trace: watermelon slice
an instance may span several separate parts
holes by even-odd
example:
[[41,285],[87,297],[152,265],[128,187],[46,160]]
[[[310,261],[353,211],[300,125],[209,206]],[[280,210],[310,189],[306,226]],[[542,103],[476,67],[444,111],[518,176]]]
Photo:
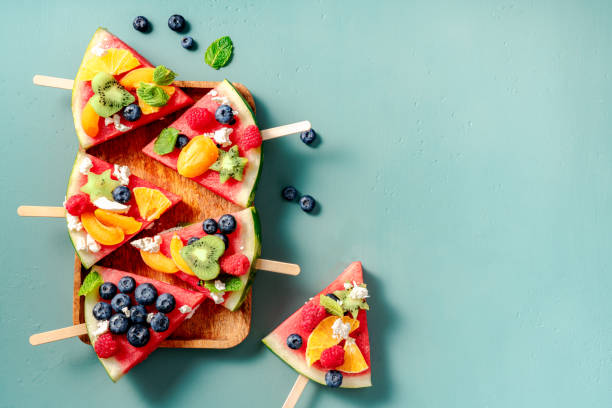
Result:
[[[206,298],[203,294],[181,288],[159,281],[138,275],[118,270],[96,266],[91,269],[90,274],[96,273],[100,275],[103,282],[112,282],[115,286],[122,277],[129,276],[135,280],[135,287],[144,283],[152,284],[159,295],[166,293],[173,295],[176,304],[173,310],[165,314],[169,320],[168,329],[162,332],[156,332],[146,325],[150,336],[149,340],[143,347],[135,347],[129,343],[125,334],[110,334],[118,346],[115,354],[107,358],[99,358],[105,369],[112,380],[116,381],[138,364],[146,359],[160,344],[164,340],[174,332],[184,320],[190,318],[193,312],[202,302]],[[110,300],[103,300],[99,293],[99,284],[86,295],[84,304],[85,320],[90,341],[93,347],[101,334],[99,327],[100,322],[95,318],[93,312],[94,306],[99,302],[110,303]],[[145,306],[148,313],[157,313],[156,305]],[[133,290],[129,295],[132,305],[137,305]]]
[[[246,297],[253,282],[256,270],[255,265],[261,251],[261,234],[258,214],[254,206],[232,214],[237,222],[236,228],[228,237],[229,245],[221,257],[220,262],[223,268],[223,259],[238,254],[243,254],[248,260],[249,265],[245,269],[245,273],[234,278],[239,280],[240,284],[234,283],[236,290],[211,293],[210,288],[217,280],[224,282],[233,277],[222,269],[218,277],[206,282],[194,275],[189,268],[185,268],[184,264],[180,259],[175,263],[180,270],[173,272],[175,276],[188,283],[196,290],[205,294],[219,304],[232,311],[239,309]],[[182,228],[175,228],[158,234],[161,240],[159,247],[164,261],[180,257],[175,248],[174,254],[172,248],[172,241],[175,236],[180,237],[180,246],[185,246],[191,237],[201,238],[207,235],[202,228],[202,222],[197,222]],[[149,267],[156,269],[156,265],[148,262]],[[164,271],[163,267],[156,270]],[[141,251],[141,255],[146,255]]]
[[[126,205],[129,205],[129,211],[119,215],[127,218],[118,217],[131,223],[132,228],[128,228],[123,234],[124,238],[119,242],[108,245],[92,242],[96,238],[89,235],[83,222],[83,215],[71,215],[67,212],[66,216],[70,239],[84,267],[88,268],[118,248],[152,223],[155,219],[146,219],[142,216],[135,199],[134,192],[136,188],[143,188],[159,191],[159,195],[165,197],[167,207],[161,212],[164,212],[182,200],[180,197],[133,175],[126,176],[129,181],[126,186],[130,191],[132,197]],[[81,188],[87,184],[89,172],[99,175],[110,170],[111,178],[116,184],[115,166],[79,150],[70,176],[66,195],[67,199],[66,206],[68,207],[72,197],[78,195],[82,197],[87,197],[86,193],[82,192]],[[86,212],[95,214],[94,205],[90,202]],[[116,225],[104,219],[101,224]],[[88,166],[90,160],[91,166],[88,171],[84,171]],[[126,219],[130,216],[134,221]],[[141,226],[137,228],[139,222]]]
[[[361,262],[353,262],[346,269],[335,281],[299,309],[266,337],[262,341],[268,348],[295,370],[314,381],[326,385],[326,375],[330,369],[323,367],[320,359],[309,366],[307,359],[307,350],[315,347],[314,340],[314,333],[317,329],[305,328],[304,320],[309,320],[305,316],[306,311],[316,308],[320,303],[320,298],[334,292],[342,298],[342,294],[337,291],[347,294],[351,292],[351,287],[358,286],[363,283],[363,275]],[[340,387],[349,388],[359,388],[371,386],[370,350],[366,312],[367,306],[355,312],[358,321],[357,328],[350,332],[347,339],[337,342],[340,346],[344,341],[345,357],[345,365],[348,357],[347,343],[355,343],[362,357],[361,363],[363,370],[358,372],[343,372],[344,365],[336,368],[342,374]],[[288,338],[292,335],[298,335],[302,340],[301,347],[295,349],[288,347]],[[341,318],[326,312],[317,318],[316,324],[320,321],[319,326],[323,325],[326,319],[331,317],[331,321]],[[341,320],[353,320],[352,313],[348,312]],[[345,284],[350,285],[346,290]],[[308,318],[312,320],[312,315]]]
[[[72,109],[76,132],[81,146],[86,149],[154,121],[193,103],[193,100],[177,87],[170,87],[173,93],[167,103],[159,109],[151,109],[151,113],[143,113],[139,119],[134,121],[128,121],[121,115],[121,111],[117,112],[119,123],[115,124],[112,120],[106,121],[104,117],[100,117],[96,120],[97,115],[94,114],[89,126],[84,126],[83,118],[92,110],[84,114],[85,108],[94,93],[91,86],[91,74],[98,69],[91,70],[92,61],[96,61],[110,50],[124,50],[129,53],[122,52],[117,58],[109,59],[109,63],[114,66],[122,63],[126,64],[127,70],[119,69],[120,73],[114,74],[110,72],[116,80],[120,80],[131,72],[137,69],[154,67],[147,60],[118,38],[103,28],[98,28],[88,46],[74,81],[72,97]],[[135,89],[128,90],[135,98],[135,103],[139,103]],[[91,126],[98,130],[92,132]],[[137,62],[128,63],[136,60]]]
[[[205,109],[209,111],[210,115],[214,115],[218,107],[222,104],[229,104],[234,112],[235,124],[223,124],[213,119],[213,123],[204,132],[212,137],[215,131],[225,128],[231,129],[230,140],[222,149],[226,151],[237,145],[240,156],[248,160],[243,172],[241,180],[231,178],[221,183],[219,171],[209,170],[191,179],[208,189],[232,202],[244,207],[250,206],[253,202],[255,191],[260,174],[263,157],[260,138],[258,143],[253,143],[248,132],[254,128],[258,131],[254,115],[249,105],[240,94],[228,80],[224,80],[189,109],[174,122],[169,127],[177,130],[191,139],[203,133],[190,128],[188,119],[194,110]],[[176,171],[180,150],[176,149],[167,154],[161,155],[155,152],[155,139],[142,149],[144,153]]]

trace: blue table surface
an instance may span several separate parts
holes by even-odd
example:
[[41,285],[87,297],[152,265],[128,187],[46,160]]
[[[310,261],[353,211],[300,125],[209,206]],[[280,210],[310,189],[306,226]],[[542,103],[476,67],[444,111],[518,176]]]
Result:
[[[362,390],[333,390],[309,383],[298,407],[608,407],[612,405],[612,252],[609,245],[612,232],[612,3],[608,1],[413,1],[363,2],[212,1],[50,2],[23,0],[2,5],[0,84],[2,219],[0,246],[4,281],[0,286],[0,406],[108,406],[110,401],[126,406],[281,406],[297,375],[262,345],[260,339],[354,260],[362,260],[371,292],[370,325],[374,387]],[[36,347],[27,344],[30,334],[71,324],[73,254],[62,220],[20,219],[15,210],[19,204],[57,205],[61,202],[77,146],[69,104],[71,92],[32,86],[32,76],[38,73],[73,78],[91,34],[100,25],[108,28],[154,63],[172,66],[184,80],[219,80],[225,77],[246,84],[255,95],[262,129],[308,118],[322,140],[314,149],[301,143],[297,135],[266,142],[264,170],[256,201],[262,219],[264,238],[263,257],[300,263],[303,273],[295,278],[260,272],[254,286],[252,330],[246,342],[231,350],[159,350],[115,385],[109,380],[91,349],[74,339]],[[236,45],[233,61],[218,72],[204,64],[203,54],[209,42],[229,34]],[[280,189],[288,183],[318,199],[320,211],[312,216],[280,198]],[[167,29],[166,19],[175,12],[185,16],[199,48],[190,53],[179,46],[180,35]],[[145,35],[132,30],[131,20],[142,13],[152,21],[154,30]]]

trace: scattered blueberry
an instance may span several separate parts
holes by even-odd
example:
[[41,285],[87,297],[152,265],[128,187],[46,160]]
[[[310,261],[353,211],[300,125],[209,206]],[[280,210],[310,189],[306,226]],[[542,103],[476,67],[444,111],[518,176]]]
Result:
[[203,231],[207,233],[208,234],[214,234],[217,232],[218,226],[217,222],[214,219],[211,218],[207,219],[203,222],[202,227]]
[[131,197],[131,192],[127,186],[122,185],[117,187],[112,191],[112,193],[114,201],[118,202],[119,203],[124,204],[130,201]]
[[167,316],[163,313],[159,312],[155,314],[151,320],[150,324],[152,329],[156,332],[163,332],[167,330],[169,326],[169,320]]
[[131,300],[129,296],[125,294],[121,293],[119,293],[112,298],[111,302],[111,306],[113,310],[117,312],[121,312],[123,308],[127,307],[129,308],[131,304]]
[[331,370],[326,373],[325,377],[326,385],[332,388],[337,388],[342,384],[343,376],[341,372],[336,370]]
[[94,307],[92,311],[92,312],[94,316],[97,320],[107,320],[111,317],[112,313],[112,309],[110,305],[110,304],[103,302],[98,302]]
[[170,29],[177,32],[181,32],[185,27],[185,19],[180,15],[171,15],[168,21],[168,25]]
[[127,339],[130,344],[135,347],[143,347],[148,343],[150,336],[148,329],[145,325],[141,324],[134,324],[127,332]]
[[142,32],[146,32],[149,28],[149,21],[143,16],[137,16],[133,21],[133,27],[138,31]]
[[190,49],[194,47],[195,42],[193,38],[189,36],[188,36],[181,38],[181,43],[182,47],[186,49]]
[[316,138],[316,134],[314,130],[312,128],[308,130],[300,133],[300,138],[302,142],[308,145],[312,144],[313,142]]
[[296,198],[298,193],[295,187],[291,186],[286,186],[282,191],[282,197],[286,200],[290,201],[294,201]]
[[214,235],[216,236],[223,240],[225,247],[225,249],[227,249],[229,245],[229,240],[227,236],[223,234],[218,233]]
[[302,210],[306,212],[310,212],[315,208],[316,202],[314,198],[309,195],[305,195],[300,198],[299,203],[300,206]]
[[195,236],[188,239],[190,240],[187,241],[187,245],[191,245],[192,244],[200,239],[200,238]]
[[226,124],[234,124],[235,120],[233,116],[233,111],[231,107],[229,105],[223,104],[218,107],[215,113],[215,118],[219,123]]
[[147,313],[146,308],[142,305],[135,305],[130,308],[130,319],[134,324],[139,323],[143,324],[146,323]]
[[229,234],[233,232],[236,228],[237,224],[235,219],[232,215],[228,214],[225,214],[219,218],[218,227],[219,227],[219,231],[224,234]]
[[113,283],[109,282],[104,282],[99,288],[99,293],[102,299],[109,300],[113,298],[117,292],[117,288]]
[[327,295],[326,293],[326,296],[334,300],[334,301],[338,301],[340,300],[336,295],[332,293],[328,293]]
[[118,281],[118,285],[117,285],[120,292],[125,293],[130,293],[134,291],[136,282],[135,281],[132,277],[128,276],[124,276]]
[[128,318],[122,313],[117,313],[110,318],[109,323],[109,329],[111,333],[116,334],[124,334],[128,329],[130,322]]
[[183,134],[179,134],[176,141],[175,146],[180,149],[181,149],[187,145],[190,140],[187,136]]
[[146,305],[152,305],[157,297],[157,290],[152,284],[148,283],[144,283],[140,285],[135,289],[135,299],[139,304]]
[[173,295],[169,293],[163,293],[157,298],[156,303],[156,309],[160,312],[166,313],[170,313],[175,308],[176,304],[175,299]]
[[301,336],[297,334],[292,334],[287,337],[287,338],[286,342],[288,347],[295,350],[300,349],[303,341]]
[[142,113],[141,109],[138,104],[130,104],[123,109],[123,113],[122,114],[124,119],[128,121],[132,122],[136,121],[141,117]]

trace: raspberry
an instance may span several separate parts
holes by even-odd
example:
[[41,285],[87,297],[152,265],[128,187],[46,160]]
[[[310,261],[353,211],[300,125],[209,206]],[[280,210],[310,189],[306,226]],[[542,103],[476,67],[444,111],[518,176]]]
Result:
[[101,358],[107,358],[111,357],[117,353],[118,349],[118,343],[114,338],[111,333],[105,333],[98,337],[94,345],[95,353]]
[[215,119],[213,114],[208,110],[204,108],[193,108],[186,113],[186,120],[190,128],[197,132],[203,132],[209,129],[215,125]]
[[302,329],[309,333],[325,318],[327,313],[324,307],[320,305],[317,297],[303,307],[301,314],[302,319],[300,324]]
[[328,369],[332,369],[342,365],[344,362],[344,350],[340,345],[336,345],[329,348],[325,349],[322,353],[320,357],[320,363],[322,367]]
[[258,128],[254,125],[249,125],[245,130],[243,135],[238,142],[239,148],[244,152],[248,151],[249,149],[258,147],[262,144],[262,139]]
[[221,258],[220,262],[220,266],[223,271],[231,275],[238,276],[244,275],[248,272],[250,265],[249,259],[243,254],[238,253],[230,256],[225,257]]
[[65,207],[68,213],[74,216],[79,216],[85,212],[92,210],[93,206],[88,195],[83,193],[82,193],[71,196],[66,202]]

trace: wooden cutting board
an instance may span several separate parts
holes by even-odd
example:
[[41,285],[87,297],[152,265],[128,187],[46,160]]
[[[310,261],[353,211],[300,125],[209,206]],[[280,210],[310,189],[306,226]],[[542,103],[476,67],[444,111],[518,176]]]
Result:
[[[198,184],[180,175],[175,171],[144,155],[140,150],[160,133],[162,129],[170,125],[183,111],[179,111],[163,119],[91,148],[86,152],[114,164],[128,165],[132,173],[182,197],[182,201],[167,212],[148,229],[141,232],[137,238],[150,236],[181,224],[186,224],[231,212],[240,211],[240,207],[214,194]],[[250,332],[251,312],[251,294],[250,292],[239,311],[231,312],[208,299],[200,306],[192,318],[184,322],[161,346],[172,348],[231,348],[242,342]],[[100,261],[100,265],[128,271],[190,289],[189,285],[172,275],[154,271],[144,264],[138,251],[126,244]],[[78,296],[78,291],[87,273],[76,256],[74,273],[73,321],[75,325],[84,323],[84,297]],[[174,82],[196,101],[217,85],[217,82],[178,81]],[[255,105],[253,97],[247,88],[240,84],[235,84],[236,88],[240,91],[255,112]],[[89,339],[86,335],[79,338],[89,345]]]

